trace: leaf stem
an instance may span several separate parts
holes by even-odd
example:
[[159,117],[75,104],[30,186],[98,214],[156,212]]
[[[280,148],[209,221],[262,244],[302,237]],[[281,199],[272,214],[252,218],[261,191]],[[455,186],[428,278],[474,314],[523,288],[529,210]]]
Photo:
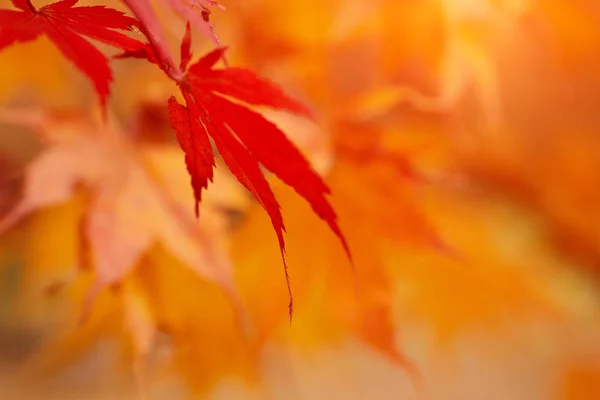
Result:
[[39,13],[38,9],[32,4],[31,0],[25,0],[28,8],[29,8],[32,13],[37,14]]
[[158,61],[163,63],[165,72],[174,80],[177,81],[182,80],[183,74],[175,63],[172,58],[160,23],[148,0],[122,0],[138,19],[142,26],[144,33],[153,47],[159,59]]

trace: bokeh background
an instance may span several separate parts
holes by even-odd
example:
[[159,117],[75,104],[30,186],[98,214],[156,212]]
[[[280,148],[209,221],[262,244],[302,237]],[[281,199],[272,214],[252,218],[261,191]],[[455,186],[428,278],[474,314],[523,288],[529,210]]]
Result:
[[[191,191],[180,151],[168,121],[166,100],[177,89],[156,67],[137,60],[112,61],[115,77],[108,115],[114,136],[99,134],[97,102],[89,82],[44,38],[0,51],[0,211],[6,218],[24,196],[29,164],[61,145],[77,143],[87,163],[71,167],[92,171],[90,180],[71,188],[63,202],[39,208],[10,226],[0,223],[0,399],[186,399],[279,399],[600,400],[600,61],[600,3],[595,0],[224,0],[227,11],[213,10],[212,19],[233,65],[248,67],[278,83],[316,112],[316,122],[264,110],[299,146],[332,188],[332,199],[353,253],[356,276],[336,239],[302,199],[275,178],[271,180],[286,219],[289,263],[296,307],[291,327],[287,315],[287,293],[276,237],[264,212],[218,161],[217,177],[203,201],[200,220],[194,223]],[[94,274],[89,257],[89,234],[80,230],[99,182],[115,182],[121,173],[112,164],[152,181],[154,186],[135,185],[136,202],[115,206],[111,228],[119,238],[153,232],[150,245],[119,284],[100,293],[83,324],[79,318]],[[236,296],[207,281],[190,260],[197,256],[232,269]],[[164,3],[156,4],[175,53],[185,24]],[[180,208],[178,215],[195,226],[190,232],[173,230],[172,215],[155,204],[165,198]],[[195,55],[212,48],[210,40],[194,32]],[[45,179],[49,191],[60,184],[63,172],[50,169]],[[124,10],[122,3],[109,0],[101,3]]]

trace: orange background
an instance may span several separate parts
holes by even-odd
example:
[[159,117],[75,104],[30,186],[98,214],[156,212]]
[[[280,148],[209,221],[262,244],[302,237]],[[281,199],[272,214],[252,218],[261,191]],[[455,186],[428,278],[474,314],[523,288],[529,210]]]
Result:
[[[81,259],[80,221],[89,208],[87,190],[74,188],[67,201],[35,211],[3,234],[0,241],[0,387],[2,399],[100,399],[135,398],[142,391],[152,398],[263,399],[410,399],[469,400],[592,400],[600,398],[600,348],[598,278],[600,259],[600,3],[594,0],[247,0],[224,3],[228,11],[213,10],[212,19],[233,65],[246,66],[282,85],[288,92],[315,110],[317,122],[264,110],[302,149],[333,190],[332,200],[353,253],[356,277],[338,242],[300,197],[274,178],[270,180],[280,202],[287,228],[288,257],[296,307],[291,327],[287,315],[287,292],[276,239],[266,215],[218,161],[216,182],[207,191],[198,225],[200,236],[188,237],[172,228],[170,217],[152,204],[143,215],[127,203],[117,210],[120,229],[139,236],[154,231],[152,244],[118,286],[100,293],[84,325],[77,324],[92,274]],[[26,165],[64,141],[88,142],[85,168],[110,181],[120,175],[104,163],[114,159],[157,182],[156,190],[135,186],[145,199],[170,194],[193,223],[192,195],[181,154],[167,122],[166,100],[176,89],[158,69],[139,60],[112,61],[115,78],[108,112],[119,140],[97,136],[97,101],[87,80],[44,38],[31,43],[15,45],[0,52],[0,211],[6,216],[22,196]],[[235,295],[228,295],[186,261],[212,253],[234,274]],[[175,53],[184,23],[166,11],[160,13]],[[196,56],[212,47],[208,39],[194,34]],[[120,150],[124,142],[132,144],[135,155]],[[112,0],[106,5],[124,9]]]

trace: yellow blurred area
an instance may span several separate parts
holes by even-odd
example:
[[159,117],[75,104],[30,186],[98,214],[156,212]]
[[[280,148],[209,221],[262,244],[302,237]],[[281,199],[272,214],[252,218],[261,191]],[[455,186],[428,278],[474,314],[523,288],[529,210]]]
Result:
[[[139,214],[125,221],[166,221],[120,283],[102,289],[84,321],[80,320],[93,279],[93,262],[83,229],[95,183],[68,188],[69,200],[31,213],[0,236],[0,399],[275,399],[593,400],[600,399],[600,3],[596,0],[250,0],[222,3],[228,11],[214,10],[211,17],[233,65],[248,67],[276,82],[315,111],[316,123],[266,111],[301,149],[333,190],[331,198],[354,257],[351,265],[335,237],[301,197],[273,177],[269,179],[282,208],[295,309],[291,326],[287,314],[288,299],[278,241],[266,214],[217,159],[216,178],[204,197],[199,222],[194,219],[191,187],[166,112],[166,101],[176,88],[158,70],[140,60],[114,60],[109,120],[123,136],[115,152],[151,186],[122,208]],[[48,150],[69,143],[73,119],[104,148],[109,140],[95,130],[96,101],[89,82],[44,38],[0,51],[0,212],[7,216],[22,194],[28,164]],[[223,267],[236,278],[225,290],[205,272],[213,265],[195,265],[184,255]],[[185,24],[176,17],[160,13],[175,54]],[[161,216],[141,214],[147,193],[157,193]],[[195,32],[193,46],[197,56],[211,44]],[[53,116],[36,122],[33,116],[42,109]],[[101,4],[124,9],[122,4],[112,0]],[[24,108],[34,114],[17,114]]]

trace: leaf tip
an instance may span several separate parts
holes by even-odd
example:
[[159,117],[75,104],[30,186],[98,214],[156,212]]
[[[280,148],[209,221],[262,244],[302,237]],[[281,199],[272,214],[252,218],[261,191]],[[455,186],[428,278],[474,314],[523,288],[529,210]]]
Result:
[[198,199],[195,199],[195,204],[194,206],[195,216],[197,220],[199,217],[199,203],[200,203]]
[[181,43],[180,50],[180,69],[182,72],[186,70],[189,63],[192,57],[191,48],[191,28],[190,23],[191,22],[187,21],[183,38]]
[[288,306],[288,313],[290,326],[292,322],[293,312],[293,294],[291,285],[291,281],[285,256],[285,246],[283,243],[282,239],[280,239],[280,247],[282,258],[287,289],[289,301]]

